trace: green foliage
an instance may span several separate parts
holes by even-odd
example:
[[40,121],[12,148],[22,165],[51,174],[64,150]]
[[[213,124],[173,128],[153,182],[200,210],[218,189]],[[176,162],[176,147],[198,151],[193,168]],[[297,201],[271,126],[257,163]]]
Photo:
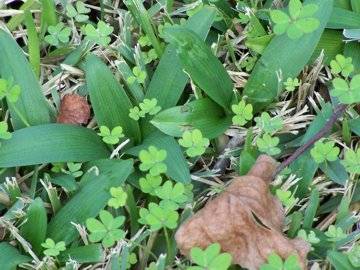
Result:
[[83,164],[79,163],[68,162],[67,165],[68,170],[62,169],[62,173],[63,172],[67,174],[70,174],[75,178],[79,177],[83,175],[83,172],[79,169],[81,169],[82,165]]
[[283,125],[283,121],[281,117],[274,117],[272,118],[267,112],[263,112],[260,117],[255,117],[255,119],[254,119],[257,124],[257,125],[262,132],[272,133],[280,129],[282,129]]
[[160,206],[167,209],[176,210],[179,208],[179,205],[187,201],[187,197],[185,194],[185,189],[184,184],[180,183],[176,183],[174,186],[171,181],[166,181],[163,185],[155,189],[155,193],[162,201],[160,202]]
[[66,14],[69,18],[73,18],[78,22],[84,22],[88,20],[90,16],[86,15],[90,12],[90,9],[86,8],[83,2],[81,1],[77,1],[75,5],[77,7],[75,7],[69,3],[69,4],[66,5],[66,10],[67,10]]
[[97,22],[97,28],[96,28],[91,24],[87,24],[85,28],[85,31],[86,39],[90,41],[94,42],[99,45],[103,45],[104,46],[109,44],[111,40],[112,39],[108,36],[113,32],[114,28],[111,26],[102,21]]
[[55,162],[51,163],[52,166],[51,171],[57,173],[61,172],[65,165],[65,163],[63,162]]
[[122,187],[111,187],[110,189],[110,193],[112,197],[113,198],[109,199],[108,204],[109,206],[114,208],[117,209],[120,207],[124,206],[126,203],[127,198],[128,196],[126,192],[124,191]]
[[167,168],[166,164],[162,162],[166,159],[167,153],[165,150],[159,150],[154,146],[149,146],[148,151],[144,150],[140,151],[139,156],[141,163],[139,167],[141,171],[149,171],[149,172],[152,176],[156,176],[166,172]]
[[162,177],[160,175],[154,176],[150,174],[146,174],[146,178],[143,178],[143,177],[139,179],[139,184],[142,192],[147,193],[148,193],[153,196],[155,196],[155,190],[160,186],[162,181]]
[[149,225],[151,230],[154,231],[164,228],[174,229],[177,227],[177,223],[179,218],[179,214],[175,211],[171,209],[166,207],[166,208],[159,205],[155,203],[151,203],[148,205],[148,209],[144,208],[141,208],[139,213],[140,217],[139,221],[141,224],[145,224]]
[[157,106],[157,99],[155,98],[151,99],[144,99],[139,105],[139,107],[138,106],[134,106],[136,107],[130,109],[129,117],[135,120],[135,121],[139,120],[140,117],[143,118],[147,115],[145,114],[153,115],[157,114],[161,109],[161,107],[159,106]]
[[320,240],[316,235],[314,231],[310,231],[308,234],[304,229],[300,229],[302,230],[299,230],[297,236],[302,238],[306,241],[311,244],[316,244],[320,242]]
[[134,75],[127,78],[127,82],[131,84],[135,82],[136,81],[138,83],[144,83],[147,76],[147,74],[144,70],[143,72],[140,67],[136,66],[132,69],[133,74]]
[[319,7],[315,4],[308,4],[303,6],[300,0],[290,0],[288,8],[290,16],[284,12],[279,10],[271,10],[270,13],[271,20],[275,23],[273,30],[275,34],[280,35],[286,33],[289,38],[294,39],[300,38],[304,34],[313,32],[318,28],[320,24],[319,20],[311,17],[314,13],[315,14]]
[[289,91],[293,91],[298,87],[301,85],[301,81],[297,78],[293,78],[295,79],[289,77],[284,83],[285,87],[285,89]]
[[297,255],[291,255],[283,262],[280,256],[274,253],[271,253],[268,257],[268,264],[261,265],[259,269],[260,270],[301,270],[301,268],[299,264]]
[[204,250],[197,247],[192,247],[190,251],[190,256],[193,263],[198,266],[192,266],[186,269],[191,270],[225,270],[229,268],[231,264],[232,258],[229,253],[220,253],[220,245],[217,243],[213,243]]
[[243,126],[244,125],[250,120],[253,118],[253,113],[252,115],[253,108],[251,104],[246,104],[244,100],[241,100],[237,105],[235,104],[231,106],[232,110],[235,114],[235,116],[233,116],[232,121],[235,125]]
[[346,57],[346,59],[343,55],[339,54],[337,55],[336,56],[334,61],[333,59],[330,63],[331,71],[333,74],[340,74],[340,72],[342,76],[347,77],[354,71],[354,66],[352,63],[352,58],[350,57]]
[[322,163],[328,161],[332,162],[337,160],[339,155],[340,151],[339,147],[336,147],[334,142],[332,141],[325,142],[325,143],[321,141],[317,141],[314,145],[314,147],[310,150],[311,155],[316,163]]
[[262,137],[258,137],[256,141],[256,143],[260,151],[266,153],[266,154],[271,156],[279,154],[282,151],[277,147],[275,147],[279,144],[280,140],[278,137],[271,137],[271,135],[267,133],[265,133]]
[[350,82],[341,78],[335,78],[333,81],[333,85],[334,89],[330,91],[330,95],[333,96],[338,97],[339,101],[342,103],[346,104],[350,104],[360,102],[360,74],[358,74],[353,77]]
[[[12,138],[12,134],[8,131],[8,126],[7,122],[3,121],[0,121],[0,140],[8,140]],[[0,145],[1,147],[1,143],[0,141]]]
[[100,221],[94,218],[90,218],[86,220],[86,226],[90,233],[89,240],[94,243],[101,241],[104,247],[110,247],[114,245],[116,241],[120,240],[125,236],[125,232],[118,227],[121,227],[125,220],[125,216],[119,216],[115,218],[111,215],[108,211],[102,210],[99,215]]
[[13,80],[12,78],[8,79],[10,80],[0,79],[0,100],[6,97],[9,102],[14,103],[19,99],[19,96],[21,92],[21,89],[19,85],[13,85]]
[[347,172],[356,174],[360,174],[360,151],[358,148],[355,153],[355,151],[351,149],[350,149],[345,152],[344,160],[342,160],[342,164],[344,165]]
[[51,45],[55,46],[59,46],[65,44],[69,42],[69,38],[71,33],[71,28],[69,27],[64,27],[64,23],[60,22],[55,26],[49,26],[48,29],[48,33],[50,34],[45,36],[45,41]]
[[284,191],[280,189],[277,189],[276,191],[276,195],[281,202],[282,202],[284,206],[291,206],[295,200],[294,195],[290,190],[286,190]]
[[353,248],[351,252],[348,253],[348,258],[350,262],[354,267],[359,268],[360,268],[360,244],[356,244]]
[[41,246],[45,248],[44,253],[47,256],[58,256],[60,253],[61,252],[66,250],[65,243],[66,242],[62,241],[55,243],[51,238],[47,238],[45,242],[45,243],[40,244],[43,245]]
[[343,232],[342,228],[334,226],[335,225],[330,225],[328,229],[325,233],[325,234],[328,238],[328,241],[332,242],[336,242],[335,243],[345,238],[346,236],[347,235]]
[[138,261],[135,253],[131,253],[127,255],[126,260],[126,269],[130,269],[132,265],[136,264],[137,262]]
[[250,57],[251,56],[247,57],[246,58],[246,59],[241,62],[240,66],[241,68],[245,68],[246,73],[247,72],[250,72],[252,70],[256,63],[258,59],[256,56]]
[[121,126],[118,126],[114,127],[110,132],[110,129],[106,126],[101,126],[100,128],[100,132],[97,134],[102,137],[103,137],[102,139],[105,143],[113,145],[118,143],[120,140],[121,137],[122,139],[125,135],[123,134],[123,130]]
[[186,130],[183,134],[182,139],[179,139],[179,144],[184,147],[186,148],[186,154],[190,157],[194,157],[202,155],[206,150],[209,144],[209,139],[205,138],[202,137],[202,134],[200,130],[196,129],[195,129],[191,131]]

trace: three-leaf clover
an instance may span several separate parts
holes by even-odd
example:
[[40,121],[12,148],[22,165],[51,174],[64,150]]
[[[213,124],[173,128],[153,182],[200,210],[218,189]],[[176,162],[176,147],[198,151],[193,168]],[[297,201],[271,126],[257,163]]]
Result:
[[245,125],[247,122],[253,118],[253,113],[252,115],[253,110],[253,106],[250,104],[246,104],[244,100],[242,100],[236,105],[237,104],[232,105],[232,110],[235,114],[235,116],[233,116],[232,121],[233,123],[238,125],[241,126]]
[[157,99],[155,98],[151,99],[144,99],[143,102],[140,103],[139,106],[140,107],[142,112],[145,114],[155,115],[156,114],[161,110],[161,107],[159,106],[157,106]]
[[177,226],[177,222],[179,218],[179,214],[175,211],[168,208],[165,208],[160,206],[155,203],[150,203],[148,207],[148,209],[145,208],[141,208],[139,213],[140,217],[139,221],[141,224],[145,224],[150,225],[150,230],[154,231],[158,230],[164,227],[166,227],[170,229],[175,229]]
[[292,79],[294,78],[288,77],[290,78],[287,78],[286,82],[284,82],[285,89],[289,91],[294,91],[296,87],[300,86],[301,85],[301,81],[297,78]]
[[86,39],[90,41],[92,41],[98,44],[99,45],[106,45],[110,43],[111,39],[109,36],[113,31],[113,27],[109,25],[102,21],[99,21],[97,25],[97,29],[92,25],[91,24],[87,24],[85,28]]
[[343,55],[339,54],[337,55],[336,56],[334,61],[333,59],[330,63],[331,69],[331,73],[336,74],[342,73],[341,74],[342,76],[347,77],[354,71],[354,67],[352,63],[352,58],[350,57],[345,58]]
[[316,163],[322,163],[326,161],[336,161],[340,152],[340,148],[336,147],[334,142],[332,141],[326,142],[324,143],[320,141],[317,141],[314,145],[314,147],[310,150],[311,155]]
[[52,172],[58,173],[62,171],[65,165],[65,163],[63,162],[54,162],[50,164],[53,166],[51,169]]
[[276,195],[281,202],[286,206],[288,207],[288,206],[292,205],[295,200],[294,196],[290,190],[286,190],[284,191],[280,189],[277,189],[276,191]]
[[68,170],[62,169],[62,172],[66,173],[64,174],[69,174],[73,176],[75,178],[79,177],[83,175],[83,172],[79,169],[81,169],[82,163],[78,163],[68,162],[67,164]]
[[120,138],[124,137],[123,130],[121,126],[114,127],[110,132],[110,129],[106,126],[101,126],[100,128],[100,132],[97,134],[102,137],[103,137],[102,139],[105,143],[115,145],[113,144],[117,144],[120,140]]
[[255,117],[255,121],[260,130],[264,131],[265,132],[272,133],[282,128],[283,126],[283,121],[281,117],[274,117],[272,118],[267,112],[263,112],[260,117]]
[[301,270],[301,268],[299,264],[298,257],[297,255],[290,255],[290,256],[286,258],[285,262],[284,263],[280,256],[275,253],[271,253],[268,257],[268,264],[261,265],[259,269],[260,270]]
[[330,91],[330,95],[333,96],[338,97],[339,101],[344,104],[348,104],[360,102],[360,74],[358,74],[353,77],[349,83],[345,80],[341,78],[335,78],[333,81],[333,85],[334,89]]
[[136,264],[137,260],[136,254],[134,253],[129,253],[131,254],[127,254],[126,263],[126,269],[130,269],[132,265]]
[[351,264],[355,267],[359,269],[360,269],[360,244],[356,244],[353,249],[349,254],[348,252],[348,258]]
[[153,196],[155,196],[155,190],[160,186],[162,181],[162,177],[160,175],[154,176],[150,174],[146,174],[146,178],[143,178],[143,177],[139,179],[139,184],[142,192],[147,193],[148,193]]
[[[8,132],[8,125],[6,121],[0,121],[0,139],[7,140],[12,138],[12,133]],[[1,141],[0,144],[1,146]]]
[[114,207],[116,209],[125,205],[127,198],[128,195],[127,194],[122,188],[123,187],[111,187],[110,189],[110,193],[112,197],[112,198],[109,199],[108,204],[110,207]]
[[18,100],[19,96],[20,96],[21,90],[20,86],[18,85],[10,86],[13,84],[13,80],[12,78],[8,80],[2,79],[0,79],[0,100],[6,97],[9,102],[14,103]]
[[132,69],[133,74],[134,75],[127,78],[127,82],[131,84],[135,82],[135,81],[139,83],[144,83],[147,76],[147,75],[146,71],[142,71],[140,67],[136,66]]
[[116,241],[121,239],[125,236],[125,232],[118,228],[123,224],[125,220],[125,216],[119,216],[115,218],[111,215],[108,211],[102,210],[99,215],[100,221],[94,218],[90,218],[86,220],[86,228],[90,231],[89,240],[94,243],[102,241],[103,247],[109,247],[113,246]]
[[290,39],[295,39],[300,38],[303,34],[310,33],[314,31],[318,28],[320,24],[319,20],[311,17],[318,9],[318,5],[314,4],[308,4],[303,6],[300,0],[290,0],[288,8],[289,8],[289,15],[282,11],[278,10],[271,10],[270,13],[271,20],[275,23],[273,30],[275,34],[280,35],[286,33]]
[[135,106],[136,107],[131,108],[129,113],[129,117],[135,120],[136,121],[140,119],[140,117],[145,117],[145,113],[142,111],[140,111],[139,107]]
[[330,225],[327,231],[325,234],[330,242],[337,242],[343,239],[347,236],[343,231],[341,227],[337,227],[333,225]]
[[71,28],[69,27],[64,27],[64,23],[60,22],[55,26],[49,26],[48,29],[48,33],[50,34],[45,36],[45,41],[50,44],[54,46],[58,46],[60,43],[63,44],[69,42],[69,37],[71,33]]
[[354,150],[350,149],[345,152],[345,156],[341,163],[344,165],[347,172],[355,174],[360,174],[360,152],[359,148],[356,152]]
[[78,22],[83,22],[89,19],[89,15],[85,15],[90,12],[90,9],[86,8],[84,3],[81,1],[77,1],[75,5],[76,7],[76,8],[72,5],[70,3],[66,5],[66,10],[67,10],[66,14],[69,18],[73,18]]
[[173,186],[172,182],[170,181],[166,181],[163,185],[157,188],[156,187],[155,193],[162,201],[160,202],[160,206],[171,209],[172,210],[176,210],[179,208],[179,204],[183,203],[187,201],[187,197],[185,194],[185,188],[183,184],[181,183],[177,183]]
[[146,150],[141,150],[139,154],[139,158],[141,162],[140,166],[139,167],[141,171],[149,171],[150,174],[154,176],[160,175],[161,173],[165,173],[167,169],[167,165],[162,162],[166,159],[167,154],[166,150],[159,150],[154,146],[149,146],[148,151]]
[[179,144],[184,147],[187,148],[186,152],[189,157],[193,157],[202,155],[205,151],[207,147],[209,144],[209,139],[205,138],[202,137],[202,134],[200,130],[196,129],[192,130],[194,131],[188,131],[188,130],[183,133],[183,135],[182,139],[179,139]]
[[256,63],[258,59],[256,56],[252,56],[254,57],[248,57],[244,60],[241,62],[240,66],[241,68],[245,68],[246,72],[250,72],[252,70]]
[[306,241],[311,244],[316,244],[320,242],[320,240],[316,235],[314,231],[310,231],[308,234],[304,229],[300,229],[302,230],[299,230],[297,236],[302,238]]
[[213,243],[204,250],[200,249],[201,248],[195,247],[191,248],[190,253],[192,263],[199,265],[197,266],[192,266],[186,269],[191,270],[225,270],[229,268],[231,264],[232,258],[229,253],[220,253],[220,244],[216,243]]
[[279,154],[282,151],[277,147],[275,147],[279,144],[279,140],[280,141],[278,137],[272,137],[267,133],[262,136],[264,137],[258,137],[256,141],[256,143],[260,151],[265,153],[270,156]]
[[56,256],[60,254],[60,252],[65,250],[66,249],[64,241],[59,241],[61,242],[55,243],[51,238],[47,238],[45,242],[40,245],[45,248],[44,253],[47,256]]

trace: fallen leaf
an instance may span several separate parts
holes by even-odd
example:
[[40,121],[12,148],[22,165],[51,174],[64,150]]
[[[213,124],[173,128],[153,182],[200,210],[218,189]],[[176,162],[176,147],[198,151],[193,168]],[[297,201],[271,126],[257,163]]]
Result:
[[197,247],[204,249],[213,243],[219,243],[223,252],[232,254],[233,262],[251,270],[255,270],[265,263],[269,254],[276,253],[284,259],[293,254],[297,254],[302,269],[306,269],[306,258],[311,246],[301,238],[290,239],[283,235],[284,211],[280,201],[270,193],[268,185],[273,178],[275,170],[275,160],[262,154],[247,175],[234,179],[227,189],[216,198],[208,202],[205,207],[185,221],[177,231],[175,237],[181,252],[189,257],[191,247]]
[[60,111],[57,122],[60,123],[77,125],[86,124],[90,117],[90,107],[85,97],[75,94],[66,94],[62,99],[60,103]]

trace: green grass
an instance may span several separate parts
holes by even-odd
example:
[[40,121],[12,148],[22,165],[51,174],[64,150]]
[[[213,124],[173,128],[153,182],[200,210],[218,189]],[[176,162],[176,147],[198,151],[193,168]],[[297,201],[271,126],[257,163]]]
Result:
[[[181,224],[224,190],[234,178],[248,173],[259,155],[268,154],[278,161],[278,167],[269,191],[284,208],[283,235],[291,239],[301,237],[311,245],[306,262],[294,254],[284,255],[276,244],[259,251],[261,255],[247,258],[260,269],[302,269],[327,269],[351,270],[360,268],[360,152],[359,147],[360,59],[359,30],[360,4],[355,0],[298,0],[282,1],[268,0],[204,1],[183,0],[175,1],[81,1],[77,2],[45,0],[0,4],[0,254],[0,269],[108,269],[121,270],[210,269],[214,270],[241,269],[241,264],[231,264],[230,250],[214,243],[192,248],[185,257],[179,249],[174,235]],[[84,96],[91,107],[91,115],[87,125],[79,126],[57,123],[61,98],[68,93]],[[250,240],[254,231],[245,227],[240,229]],[[71,111],[73,119],[81,110],[80,104],[73,104],[79,111]],[[252,211],[262,226],[270,225]],[[274,209],[263,209],[271,214]]]

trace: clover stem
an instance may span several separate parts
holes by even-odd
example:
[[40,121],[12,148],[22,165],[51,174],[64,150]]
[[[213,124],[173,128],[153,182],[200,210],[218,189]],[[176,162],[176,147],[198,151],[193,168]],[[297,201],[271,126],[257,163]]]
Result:
[[23,123],[24,123],[26,127],[30,127],[31,126],[22,114],[15,105],[16,104],[14,104],[11,102],[9,102],[10,105],[15,112]]
[[172,254],[172,250],[169,237],[166,227],[164,225],[163,230],[164,230],[164,234],[166,241],[167,245],[168,255],[166,259],[167,262],[171,264],[172,256],[173,258]]
[[324,127],[308,141],[300,147],[276,168],[275,175],[279,173],[286,167],[296,159],[312,145],[317,141],[322,138],[325,134],[329,132],[330,128],[333,126],[340,114],[347,106],[346,104],[339,104],[334,110],[332,115]]

